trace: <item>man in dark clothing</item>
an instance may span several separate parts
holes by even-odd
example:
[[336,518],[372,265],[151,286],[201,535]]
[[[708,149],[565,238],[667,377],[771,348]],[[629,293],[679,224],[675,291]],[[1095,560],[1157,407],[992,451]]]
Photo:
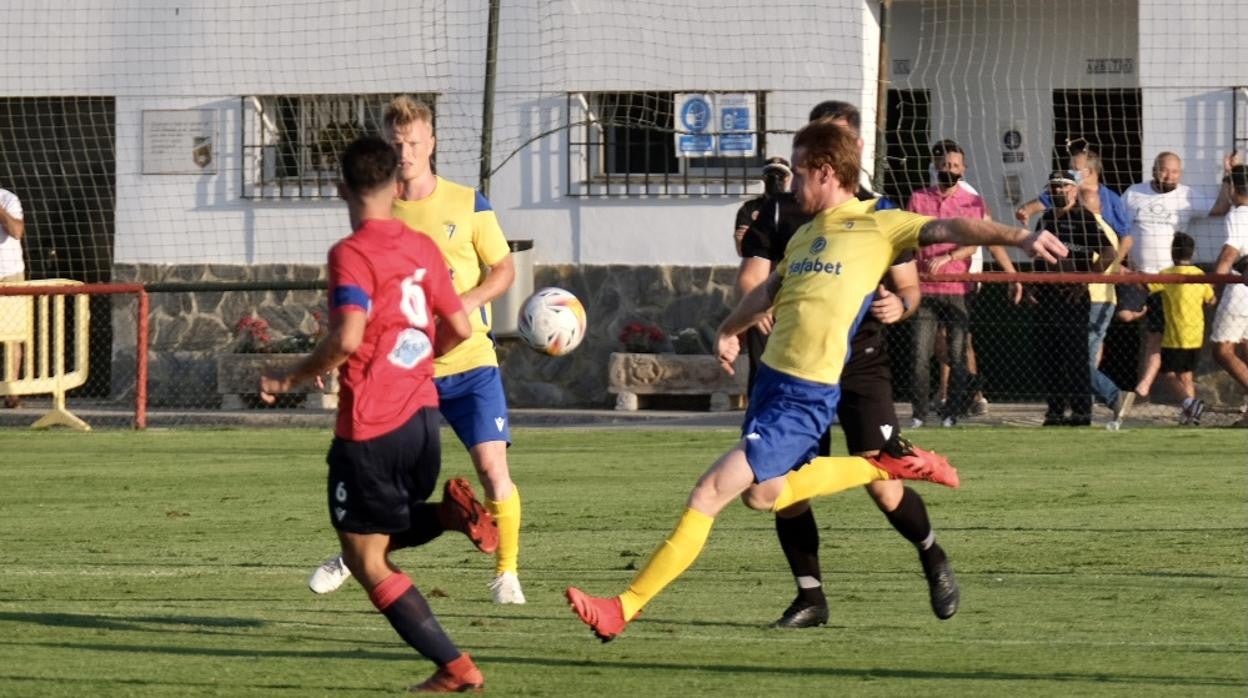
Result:
[[[1036,326],[1041,328],[1040,351],[1049,363],[1044,372],[1047,407],[1044,419],[1044,426],[1086,426],[1091,424],[1092,401],[1086,335],[1090,301],[1087,284],[1036,283],[1031,292],[1036,304]],[[1102,230],[1094,214],[1080,204],[1077,184],[1073,172],[1057,171],[1050,176],[1048,187],[1054,205],[1045,211],[1036,226],[1037,230],[1049,230],[1070,249],[1069,256],[1054,265],[1037,259],[1033,269],[1038,272],[1100,272],[1115,259],[1115,252],[1111,241]]]

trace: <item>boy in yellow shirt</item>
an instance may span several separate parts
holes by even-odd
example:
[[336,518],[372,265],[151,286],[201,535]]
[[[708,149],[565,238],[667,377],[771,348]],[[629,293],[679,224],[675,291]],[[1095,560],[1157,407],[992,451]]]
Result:
[[[1161,377],[1172,386],[1176,384],[1183,396],[1180,424],[1199,425],[1204,408],[1203,401],[1196,398],[1193,372],[1197,364],[1204,337],[1204,306],[1214,304],[1215,298],[1212,285],[1205,283],[1161,284],[1148,284],[1150,293],[1160,293],[1164,309],[1165,323],[1161,347]],[[1194,238],[1179,231],[1173,239],[1171,252],[1174,265],[1159,273],[1203,276],[1203,272],[1191,263],[1195,248]]]

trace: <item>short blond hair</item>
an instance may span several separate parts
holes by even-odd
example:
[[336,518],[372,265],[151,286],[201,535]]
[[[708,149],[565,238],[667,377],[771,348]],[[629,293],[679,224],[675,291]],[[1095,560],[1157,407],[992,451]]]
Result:
[[389,102],[385,109],[383,116],[383,124],[390,132],[399,127],[403,127],[418,121],[433,125],[433,111],[427,104],[408,95],[400,95]]

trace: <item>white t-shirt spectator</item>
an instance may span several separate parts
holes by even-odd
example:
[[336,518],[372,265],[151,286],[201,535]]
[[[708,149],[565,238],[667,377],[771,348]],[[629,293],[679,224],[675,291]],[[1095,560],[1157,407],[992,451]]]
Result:
[[[1225,224],[1226,236],[1225,245],[1236,248],[1240,256],[1248,254],[1248,205],[1242,205],[1232,209],[1225,218]],[[1248,285],[1242,284],[1227,284],[1224,289],[1221,303],[1237,310],[1237,314],[1248,314]]]
[[[0,276],[8,276],[23,272],[25,268],[20,240],[10,236],[0,226]],[[23,213],[20,201],[16,195],[6,189],[0,189],[0,204],[9,216],[18,219],[23,219]]]
[[1175,232],[1187,232],[1195,211],[1207,211],[1211,203],[1200,199],[1189,186],[1180,184],[1172,191],[1165,193],[1154,192],[1151,181],[1136,184],[1129,187],[1122,197],[1130,225],[1130,232],[1135,241],[1132,253],[1137,271],[1155,274],[1172,265],[1171,246]]

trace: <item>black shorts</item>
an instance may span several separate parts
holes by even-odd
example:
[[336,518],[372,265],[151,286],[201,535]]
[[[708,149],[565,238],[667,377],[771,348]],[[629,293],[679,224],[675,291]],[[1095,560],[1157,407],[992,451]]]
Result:
[[1135,312],[1139,312],[1145,309],[1149,295],[1147,287],[1139,284],[1116,284],[1115,289],[1117,301],[1116,305],[1117,309]]
[[880,350],[876,358],[858,365],[851,364],[841,380],[842,393],[838,407],[838,419],[845,437],[848,452],[852,454],[878,450],[883,447],[886,439],[881,427],[888,425],[895,431],[899,427],[893,399],[891,375],[887,353]]
[[355,533],[397,533],[410,529],[410,507],[426,500],[433,493],[440,471],[440,423],[437,408],[427,407],[421,409],[400,427],[379,437],[362,441],[352,441],[334,437],[327,458],[329,467],[327,489],[330,520],[335,529]]
[[1147,332],[1154,334],[1164,334],[1165,322],[1164,306],[1161,294],[1157,293],[1149,296],[1146,303],[1147,311],[1145,318]]
[[1163,347],[1160,352],[1161,364],[1161,371],[1177,373],[1190,372],[1194,371],[1198,364],[1200,349],[1196,348],[1185,349],[1181,348],[1169,348]]

